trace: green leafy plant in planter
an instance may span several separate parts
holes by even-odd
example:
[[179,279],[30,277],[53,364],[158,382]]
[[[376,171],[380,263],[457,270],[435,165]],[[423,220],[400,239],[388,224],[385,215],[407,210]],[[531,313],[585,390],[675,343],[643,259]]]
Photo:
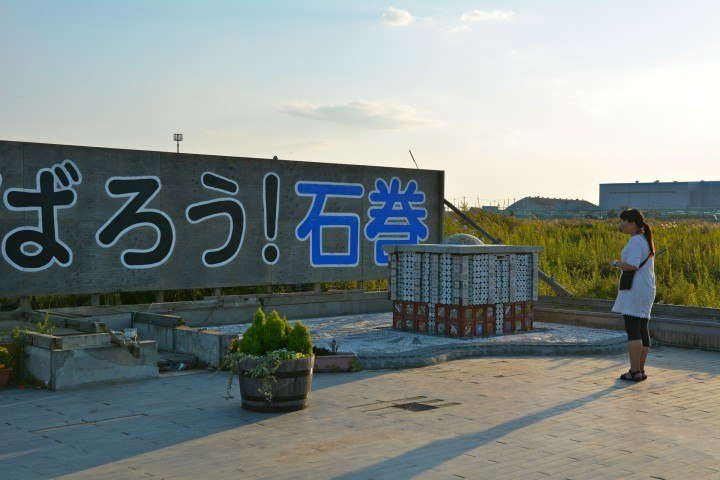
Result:
[[11,364],[12,360],[12,356],[6,347],[0,347],[0,388],[4,387],[7,385],[10,373],[12,371]]
[[[255,314],[253,323],[240,338],[235,339],[231,342],[230,351],[224,358],[220,367],[231,370],[227,385],[226,398],[233,398],[230,393],[235,373],[239,375],[243,408],[264,411],[290,411],[306,407],[312,375],[312,366],[314,361],[312,340],[308,328],[298,321],[292,326],[274,310],[267,318],[261,308]],[[302,389],[306,391],[284,392],[277,398],[277,389]],[[278,384],[279,376],[284,384]]]
[[0,369],[11,368],[12,356],[7,348],[0,346]]

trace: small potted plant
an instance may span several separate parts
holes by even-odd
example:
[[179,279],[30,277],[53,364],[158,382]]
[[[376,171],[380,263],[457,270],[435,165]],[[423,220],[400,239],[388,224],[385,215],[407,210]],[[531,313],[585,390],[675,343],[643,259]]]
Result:
[[3,388],[7,385],[12,369],[11,367],[12,357],[8,349],[4,347],[0,347],[0,388]]
[[358,367],[355,354],[351,352],[338,352],[338,343],[336,339],[333,339],[330,344],[330,348],[318,347],[313,347],[313,352],[316,357],[315,359],[314,372],[318,373],[335,372],[345,372],[356,371]]
[[308,407],[308,397],[311,387],[314,359],[312,342],[309,331],[302,323],[298,322],[292,326],[274,310],[267,318],[260,307],[255,314],[253,323],[242,336],[232,341],[229,353],[224,358],[220,368],[230,369],[230,376],[228,380],[226,398],[232,398],[230,392],[235,374],[238,375],[243,409],[270,412],[295,411]]

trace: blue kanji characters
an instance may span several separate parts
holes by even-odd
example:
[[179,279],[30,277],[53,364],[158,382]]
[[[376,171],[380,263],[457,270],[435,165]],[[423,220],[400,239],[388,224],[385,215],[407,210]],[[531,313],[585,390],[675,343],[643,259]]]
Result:
[[135,177],[112,177],[106,181],[105,187],[108,195],[114,198],[122,198],[127,197],[127,202],[96,232],[96,241],[102,248],[110,248],[129,231],[143,227],[149,227],[155,231],[156,239],[155,243],[152,247],[145,249],[125,249],[121,256],[121,262],[126,268],[135,269],[144,269],[151,268],[164,264],[170,257],[174,249],[176,237],[174,224],[167,214],[159,210],[146,207],[161,190],[162,184],[159,178],[155,176],[137,176]]
[[[302,241],[310,238],[310,262],[313,267],[352,267],[359,265],[359,245],[360,239],[359,230],[360,220],[358,214],[347,214],[324,211],[328,198],[362,198],[364,191],[362,184],[325,182],[300,181],[296,183],[295,190],[298,195],[312,197],[312,204],[306,216],[298,225],[296,229],[296,238]],[[322,241],[323,230],[331,228],[347,229],[347,252],[324,252]]]
[[[222,216],[227,218],[229,222],[229,232],[227,240],[223,246],[217,249],[206,250],[202,257],[203,264],[207,267],[218,267],[228,264],[238,255],[244,239],[245,229],[245,211],[241,202],[234,198],[224,197],[191,204],[186,210],[186,218],[191,224],[196,224],[208,219]],[[240,191],[237,182],[212,172],[204,172],[201,177],[201,184],[208,189],[231,195],[235,195]]]
[[377,265],[387,265],[388,261],[387,255],[383,250],[383,246],[387,244],[417,244],[421,240],[427,240],[429,231],[423,221],[427,216],[427,210],[421,207],[425,200],[425,194],[417,189],[417,183],[414,179],[409,181],[405,189],[401,191],[401,182],[397,177],[393,177],[389,185],[382,179],[376,179],[375,185],[376,189],[371,192],[368,197],[371,204],[378,205],[368,208],[368,215],[370,219],[365,228],[365,234],[367,239],[375,242],[375,251],[374,260]]
[[73,252],[59,237],[58,210],[70,208],[75,205],[77,196],[74,187],[82,182],[81,172],[72,160],[66,160],[49,168],[42,168],[36,174],[36,189],[8,189],[4,195],[4,203],[9,210],[18,211],[36,211],[38,215],[38,225],[18,227],[4,235],[1,248],[4,259],[17,270],[28,272],[35,272],[44,270],[55,264],[65,268],[73,262]]

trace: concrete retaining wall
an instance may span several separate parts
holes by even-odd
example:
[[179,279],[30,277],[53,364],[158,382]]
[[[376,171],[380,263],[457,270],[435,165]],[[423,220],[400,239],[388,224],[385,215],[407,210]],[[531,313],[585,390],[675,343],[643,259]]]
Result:
[[28,371],[34,378],[51,390],[62,390],[108,382],[158,378],[157,357],[157,347],[155,341],[140,341],[139,346],[139,353],[136,357],[124,346],[111,345],[98,347],[59,349],[50,349],[32,345],[26,345],[26,351],[29,355],[25,363]]
[[[653,316],[650,322],[651,337],[662,344],[720,350],[720,309],[655,304],[653,308]],[[621,315],[609,312],[614,302],[606,300],[575,298],[542,297],[534,310],[534,321],[619,330],[624,330],[624,323]]]
[[222,358],[228,350],[232,339],[237,336],[214,330],[205,330],[188,327],[179,327],[174,330],[176,342],[175,352],[192,355],[196,356],[199,361],[211,367],[218,367]]
[[176,302],[148,305],[126,306],[141,311],[181,316],[185,325],[193,327],[202,327],[212,325],[226,325],[251,322],[254,314],[258,307],[262,307],[267,313],[274,309],[291,321],[312,318],[390,311],[392,307],[386,291],[374,292],[352,291],[347,292],[338,291],[334,292],[302,292],[298,293],[208,297],[203,300],[190,302]]
[[174,330],[183,323],[181,317],[173,315],[164,315],[152,313],[138,312],[132,315],[132,326],[137,329],[138,339],[157,341],[157,350],[173,352],[176,351],[176,338]]

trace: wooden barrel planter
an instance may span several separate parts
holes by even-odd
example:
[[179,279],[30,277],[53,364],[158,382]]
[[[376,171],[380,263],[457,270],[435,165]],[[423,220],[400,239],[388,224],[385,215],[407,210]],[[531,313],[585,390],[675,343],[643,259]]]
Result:
[[311,387],[313,372],[314,356],[304,358],[284,361],[274,375],[277,381],[272,388],[272,402],[267,402],[265,398],[259,391],[262,379],[250,377],[247,372],[256,367],[261,360],[244,360],[239,363],[238,368],[239,382],[243,409],[262,412],[287,412],[300,410],[308,407],[308,398]]

